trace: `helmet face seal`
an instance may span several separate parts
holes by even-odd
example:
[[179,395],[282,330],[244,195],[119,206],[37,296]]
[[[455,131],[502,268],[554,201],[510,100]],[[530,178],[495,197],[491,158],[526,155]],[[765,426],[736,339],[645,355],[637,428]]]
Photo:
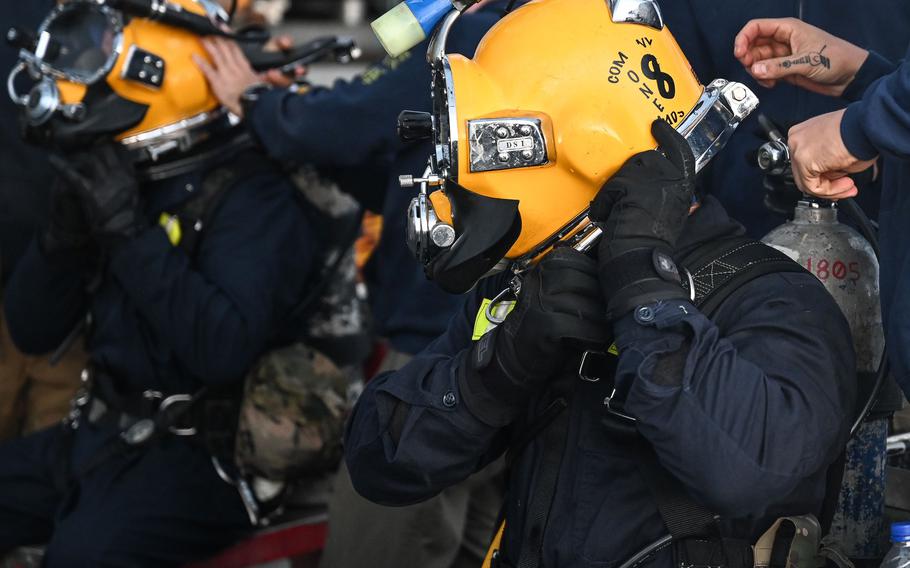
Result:
[[448,292],[458,294],[468,292],[477,281],[492,270],[512,246],[521,232],[521,217],[518,210],[519,201],[493,198],[474,193],[451,181],[445,188],[451,204],[454,221],[454,231],[458,236],[451,245],[442,249],[427,266],[427,275]]

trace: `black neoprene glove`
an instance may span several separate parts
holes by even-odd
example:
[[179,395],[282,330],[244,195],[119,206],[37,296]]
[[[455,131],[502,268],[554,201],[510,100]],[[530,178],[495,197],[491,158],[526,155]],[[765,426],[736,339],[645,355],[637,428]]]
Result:
[[39,235],[38,242],[41,249],[46,255],[52,256],[62,253],[77,251],[87,249],[91,243],[90,229],[81,200],[70,185],[58,179],[54,183],[49,192],[50,206],[48,225],[45,231]]
[[118,145],[112,143],[64,158],[51,155],[51,163],[81,202],[93,237],[102,246],[110,248],[136,236],[147,225],[141,210],[139,188],[128,152]]
[[579,347],[603,348],[609,339],[610,325],[604,316],[605,305],[599,285],[597,262],[584,254],[565,247],[554,250],[524,276],[516,307],[501,325],[475,343],[462,378],[467,384],[463,391],[484,395],[469,403],[475,411],[484,405],[476,400],[484,397],[500,405],[496,410],[479,411],[486,414],[502,413],[505,408],[525,400],[565,365],[567,356]]
[[671,256],[684,226],[693,199],[695,183],[695,160],[687,141],[665,121],[659,119],[652,124],[652,132],[662,151],[645,151],[630,158],[602,188],[591,204],[590,219],[601,224],[604,232],[598,248],[600,281],[608,306],[608,318],[619,318],[641,304],[662,300],[687,297],[680,285],[679,275]]

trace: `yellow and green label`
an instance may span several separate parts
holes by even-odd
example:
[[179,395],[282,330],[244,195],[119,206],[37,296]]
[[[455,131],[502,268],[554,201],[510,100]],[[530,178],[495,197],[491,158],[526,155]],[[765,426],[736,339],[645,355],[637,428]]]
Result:
[[[482,336],[496,328],[498,324],[490,321],[487,317],[488,308],[493,301],[490,299],[484,299],[481,304],[476,316],[473,329],[472,340],[475,341],[479,340]],[[495,319],[503,319],[510,314],[516,305],[516,301],[500,301],[492,308],[492,314]]]

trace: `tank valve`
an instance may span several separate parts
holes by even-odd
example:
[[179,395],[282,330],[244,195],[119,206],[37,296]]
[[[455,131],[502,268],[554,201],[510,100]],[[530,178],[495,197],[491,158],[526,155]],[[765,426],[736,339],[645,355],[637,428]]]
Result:
[[760,124],[770,140],[760,147],[757,154],[757,162],[760,169],[768,175],[777,176],[783,176],[789,174],[791,169],[791,163],[789,149],[786,140],[772,121],[763,115],[759,115],[758,119]]

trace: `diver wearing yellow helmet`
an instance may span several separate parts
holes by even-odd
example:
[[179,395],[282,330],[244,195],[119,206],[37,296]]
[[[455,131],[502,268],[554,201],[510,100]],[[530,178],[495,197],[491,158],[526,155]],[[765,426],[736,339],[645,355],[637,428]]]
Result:
[[208,0],[72,0],[53,9],[33,37],[22,33],[20,60],[9,81],[12,99],[20,104],[29,137],[49,149],[60,179],[51,188],[50,220],[18,263],[4,294],[6,320],[13,340],[26,353],[53,352],[71,336],[85,333],[90,362],[65,423],[0,446],[0,552],[21,545],[46,544],[45,566],[178,566],[207,557],[251,532],[265,510],[251,486],[252,472],[239,470],[232,443],[244,378],[260,356],[306,326],[290,315],[319,285],[328,231],[320,211],[297,196],[297,189],[275,164],[252,150],[244,129],[216,102],[192,56],[206,57],[199,36],[228,34],[222,9]]
[[422,120],[406,114],[409,134],[421,129],[437,143],[426,174],[402,180],[422,188],[411,208],[410,244],[429,276],[451,291],[471,291],[462,312],[451,321],[448,331],[401,370],[372,380],[357,403],[345,438],[346,460],[356,490],[386,506],[420,501],[460,481],[505,453],[511,466],[503,524],[487,562],[497,568],[633,567],[641,565],[746,568],[767,563],[770,546],[751,547],[782,516],[799,531],[793,547],[814,546],[825,489],[826,470],[843,448],[856,392],[848,324],[818,280],[782,255],[748,238],[714,198],[695,194],[696,173],[722,146],[757,101],[744,86],[719,80],[702,88],[665,25],[655,0],[535,0],[515,10],[486,35],[473,59],[444,55],[446,30],[458,16],[454,11],[442,21],[428,56],[434,68],[434,112]]

